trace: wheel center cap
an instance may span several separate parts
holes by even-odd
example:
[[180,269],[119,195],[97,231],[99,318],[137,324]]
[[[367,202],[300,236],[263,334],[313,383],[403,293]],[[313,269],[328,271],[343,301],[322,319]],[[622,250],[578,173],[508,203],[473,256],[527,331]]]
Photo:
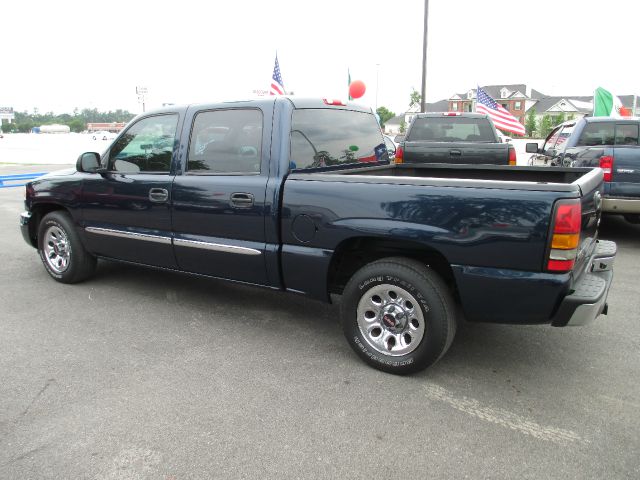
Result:
[[386,314],[383,316],[383,320],[386,326],[390,328],[392,328],[396,326],[396,318],[391,314]]
[[382,321],[387,328],[391,331],[396,332],[402,331],[404,329],[406,322],[406,316],[404,311],[396,305],[393,304],[386,307],[383,312]]

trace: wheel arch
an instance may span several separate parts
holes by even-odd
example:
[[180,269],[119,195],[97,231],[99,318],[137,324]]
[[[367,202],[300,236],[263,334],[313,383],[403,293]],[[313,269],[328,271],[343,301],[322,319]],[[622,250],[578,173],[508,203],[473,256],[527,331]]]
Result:
[[357,270],[370,263],[388,257],[403,257],[415,260],[427,265],[439,275],[450,289],[456,300],[458,296],[453,271],[447,258],[436,249],[423,243],[407,240],[392,240],[365,236],[349,238],[340,243],[334,251],[328,268],[327,289],[330,294],[341,294],[348,281]]
[[51,203],[39,203],[32,205],[31,210],[32,217],[29,223],[29,234],[31,242],[34,248],[38,248],[38,234],[39,226],[44,216],[54,211],[62,211],[71,215],[68,209],[59,204]]

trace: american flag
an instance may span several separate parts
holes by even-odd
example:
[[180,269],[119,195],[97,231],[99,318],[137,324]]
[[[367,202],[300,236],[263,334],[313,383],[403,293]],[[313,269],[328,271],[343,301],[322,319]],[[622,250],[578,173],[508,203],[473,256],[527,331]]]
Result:
[[477,95],[476,112],[487,114],[492,120],[496,128],[506,131],[521,135],[525,135],[525,129],[523,125],[503,107],[494,101],[485,91],[478,87],[477,90]]
[[281,74],[278,59],[276,53],[275,63],[271,82],[270,95],[285,95],[286,93],[284,88]]

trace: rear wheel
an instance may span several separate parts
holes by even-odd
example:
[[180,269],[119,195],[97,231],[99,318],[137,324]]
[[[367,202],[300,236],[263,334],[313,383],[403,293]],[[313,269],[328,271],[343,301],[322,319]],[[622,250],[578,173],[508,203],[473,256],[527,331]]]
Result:
[[88,253],[83,246],[77,233],[74,228],[71,217],[66,212],[56,211],[45,215],[39,225],[38,238],[38,251],[44,266],[47,271],[54,279],[63,283],[75,283],[86,279],[94,273],[96,266],[96,258]]
[[341,313],[343,330],[350,345],[363,360],[375,368],[391,373],[406,374],[421,370],[431,365],[443,356],[453,341],[456,329],[455,309],[450,291],[437,273],[419,262],[406,258],[395,257],[377,261],[367,265],[354,274],[344,289],[341,307]]

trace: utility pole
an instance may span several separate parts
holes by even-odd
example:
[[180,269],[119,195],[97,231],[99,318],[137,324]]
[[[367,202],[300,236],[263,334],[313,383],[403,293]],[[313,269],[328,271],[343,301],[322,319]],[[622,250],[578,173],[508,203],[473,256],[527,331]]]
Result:
[[422,79],[421,102],[421,111],[422,113],[426,112],[425,100],[426,92],[427,56],[427,43],[428,21],[428,12],[429,0],[424,0],[424,19],[423,42],[423,60]]

